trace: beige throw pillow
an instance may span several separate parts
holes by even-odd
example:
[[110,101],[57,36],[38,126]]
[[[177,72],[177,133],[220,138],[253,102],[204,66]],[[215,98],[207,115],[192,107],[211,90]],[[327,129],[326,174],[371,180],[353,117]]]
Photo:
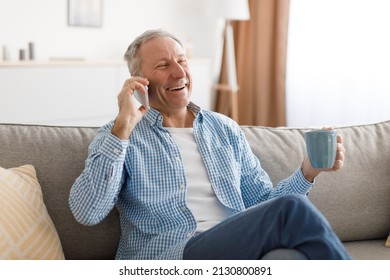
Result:
[[36,176],[35,168],[31,165],[24,165],[16,168],[6,169],[0,167],[0,259],[64,259],[62,247],[56,230],[44,204],[41,188]]
[[387,246],[385,247],[390,247],[390,233],[388,237],[385,245]]

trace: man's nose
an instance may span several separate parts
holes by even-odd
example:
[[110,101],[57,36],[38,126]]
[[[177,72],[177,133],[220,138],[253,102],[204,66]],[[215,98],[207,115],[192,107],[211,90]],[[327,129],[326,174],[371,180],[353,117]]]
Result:
[[184,70],[183,66],[178,63],[175,63],[172,68],[172,72],[171,75],[175,78],[184,78],[186,76],[186,72]]

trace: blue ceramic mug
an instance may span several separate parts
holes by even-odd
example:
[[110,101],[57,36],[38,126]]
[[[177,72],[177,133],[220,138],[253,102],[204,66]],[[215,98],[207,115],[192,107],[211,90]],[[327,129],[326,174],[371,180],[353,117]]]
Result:
[[313,168],[332,168],[335,162],[336,157],[337,145],[337,130],[313,130],[305,133],[305,139],[308,156],[311,164]]

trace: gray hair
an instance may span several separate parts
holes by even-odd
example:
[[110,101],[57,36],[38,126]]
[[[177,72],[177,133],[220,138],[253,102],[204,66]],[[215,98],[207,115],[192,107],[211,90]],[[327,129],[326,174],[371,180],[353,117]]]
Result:
[[130,74],[133,76],[139,75],[142,76],[141,68],[142,58],[139,54],[139,50],[142,45],[147,42],[153,39],[167,37],[172,39],[179,43],[183,48],[183,45],[179,39],[170,33],[166,31],[159,29],[154,30],[149,30],[138,36],[129,46],[126,51],[124,55],[124,59],[127,63]]

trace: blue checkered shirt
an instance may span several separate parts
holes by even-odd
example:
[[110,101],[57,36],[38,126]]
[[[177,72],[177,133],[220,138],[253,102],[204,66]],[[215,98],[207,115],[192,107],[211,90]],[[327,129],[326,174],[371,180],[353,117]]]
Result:
[[[168,130],[162,126],[163,117],[159,112],[151,108],[133,130],[128,141],[120,140],[110,133],[114,122],[104,125],[90,146],[85,168],[72,187],[69,199],[70,207],[76,219],[82,224],[93,225],[101,222],[116,205],[120,214],[121,236],[116,257],[118,259],[182,259],[184,247],[196,230],[196,220],[186,204],[187,185],[183,161],[179,150]],[[304,178],[299,168],[290,177],[282,181],[274,188],[269,177],[261,167],[258,159],[254,156],[240,127],[230,119],[218,113],[202,110],[191,102],[189,108],[196,116],[193,125],[194,136],[207,171],[213,189],[218,199],[235,214],[263,201],[289,193],[307,193],[312,186]]]

